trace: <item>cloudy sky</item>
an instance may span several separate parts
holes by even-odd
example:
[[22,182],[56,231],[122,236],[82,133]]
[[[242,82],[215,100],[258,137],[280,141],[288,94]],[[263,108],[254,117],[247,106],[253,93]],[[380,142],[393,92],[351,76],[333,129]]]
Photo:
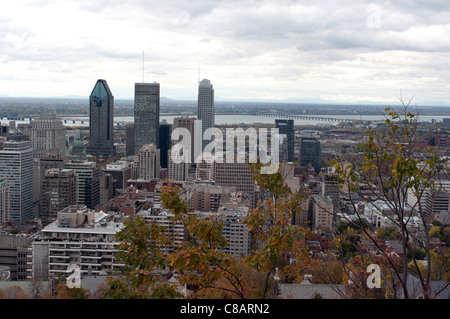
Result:
[[450,2],[446,0],[349,1],[343,0],[291,1],[213,0],[16,0],[3,3],[0,12],[0,96],[88,96],[98,78],[107,80],[115,98],[133,98],[134,82],[160,82],[161,95],[170,98],[196,98],[198,77],[211,79],[218,98],[237,99],[321,99],[339,102],[369,101],[384,102],[398,101],[399,96],[413,97],[416,104],[434,102],[450,103]]

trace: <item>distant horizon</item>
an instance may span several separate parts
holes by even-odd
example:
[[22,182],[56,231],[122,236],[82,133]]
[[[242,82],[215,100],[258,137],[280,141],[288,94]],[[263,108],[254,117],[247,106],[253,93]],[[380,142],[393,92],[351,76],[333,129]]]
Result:
[[[214,102],[229,103],[272,103],[295,104],[331,105],[338,105],[343,106],[347,105],[356,106],[376,106],[401,105],[400,101],[386,102],[364,101],[336,101],[320,99],[295,98],[279,99],[236,99],[216,97]],[[77,96],[73,95],[59,96],[14,96],[0,95],[0,99],[24,99],[28,100],[37,99],[46,100],[44,99],[53,100],[84,100],[88,101],[89,96]],[[439,101],[420,103],[414,103],[414,99],[411,104],[423,107],[450,107],[450,103]],[[163,96],[159,99],[177,102],[197,102],[197,99],[193,97],[175,97],[175,98]],[[113,97],[117,101],[133,101],[135,97]]]

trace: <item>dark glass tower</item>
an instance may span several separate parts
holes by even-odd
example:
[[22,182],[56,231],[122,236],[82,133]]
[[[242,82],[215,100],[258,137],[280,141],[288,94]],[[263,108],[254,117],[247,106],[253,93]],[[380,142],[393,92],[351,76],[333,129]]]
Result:
[[168,152],[171,146],[171,137],[172,125],[171,125],[164,120],[160,122],[159,127],[159,140],[158,147],[160,150],[160,164],[161,168],[168,168]]
[[294,120],[275,119],[275,125],[279,130],[279,134],[283,134],[286,135],[286,140],[287,146],[284,154],[280,154],[280,162],[285,161],[290,162],[294,162],[294,145],[295,137],[294,124]]
[[321,169],[321,150],[320,141],[315,137],[309,137],[305,136],[300,138],[300,166],[305,166],[311,164],[314,168],[317,174]]
[[159,83],[135,83],[134,119],[135,131],[135,154],[137,154],[141,147],[148,144],[158,146],[159,140],[159,127],[160,105],[160,87]]
[[90,131],[89,140],[89,144],[87,149],[87,153],[96,156],[107,157],[114,156],[114,142],[113,131],[114,125],[113,121],[114,117],[114,98],[106,81],[99,78],[90,96],[90,108],[89,127]]

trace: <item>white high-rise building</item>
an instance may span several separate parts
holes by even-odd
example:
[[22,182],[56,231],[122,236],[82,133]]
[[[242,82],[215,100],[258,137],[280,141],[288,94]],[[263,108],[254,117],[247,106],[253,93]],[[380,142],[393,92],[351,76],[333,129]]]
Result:
[[70,266],[78,266],[81,274],[89,274],[98,275],[104,272],[113,271],[124,265],[116,257],[118,250],[117,246],[121,243],[117,241],[116,235],[123,227],[123,222],[110,215],[101,211],[97,212],[82,205],[71,205],[57,213],[56,220],[42,229],[42,239],[33,241],[31,252],[32,261],[29,269],[33,278],[47,278],[52,275],[56,277],[60,275],[66,275]]
[[[169,180],[176,181],[184,181],[186,180],[188,176],[188,172],[190,164],[186,162],[182,161],[181,163],[178,163],[173,160],[172,153],[172,149],[168,151],[168,176]],[[174,150],[173,152],[175,157],[177,157],[179,153],[178,151]],[[184,154],[182,153],[179,155],[181,156]]]
[[63,124],[62,121],[53,114],[45,115],[31,121],[30,140],[34,158],[39,158],[49,156],[52,149],[57,149],[60,156],[66,156],[66,129]]
[[0,151],[0,180],[6,180],[10,188],[10,221],[25,221],[34,217],[33,208],[33,152],[29,141],[6,141],[4,144],[4,149]]
[[195,137],[202,139],[202,149],[212,141],[208,140],[209,139],[203,140],[203,136],[206,129],[214,127],[215,122],[214,95],[214,91],[213,86],[209,79],[204,79],[199,83],[198,98],[198,113],[197,118],[202,121],[202,131],[201,137]]
[[155,179],[155,178],[160,179],[160,150],[155,146],[157,145],[148,144],[141,147],[137,155],[138,159],[138,178],[146,180]]

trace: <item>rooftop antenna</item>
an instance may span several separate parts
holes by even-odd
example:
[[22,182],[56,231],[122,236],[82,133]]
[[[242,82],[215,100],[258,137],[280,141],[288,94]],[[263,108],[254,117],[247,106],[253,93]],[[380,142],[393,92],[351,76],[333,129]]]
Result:
[[145,82],[144,79],[144,59],[145,61],[144,56],[145,51],[143,49],[142,64],[142,80],[143,84]]
[[200,81],[200,63],[198,66],[198,84]]

